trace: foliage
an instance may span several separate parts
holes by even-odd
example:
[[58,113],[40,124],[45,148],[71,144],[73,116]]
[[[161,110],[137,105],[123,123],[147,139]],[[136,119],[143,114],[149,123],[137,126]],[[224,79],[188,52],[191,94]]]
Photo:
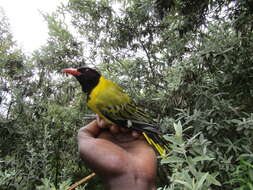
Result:
[[[198,133],[189,139],[183,139],[183,131],[182,127],[180,123],[176,124],[174,122],[175,135],[171,136],[166,135],[164,138],[170,143],[171,150],[168,154],[167,157],[162,159],[161,162],[163,164],[168,164],[171,169],[171,173],[169,177],[170,182],[169,186],[163,189],[169,190],[186,189],[195,190],[204,189],[208,189],[213,184],[218,186],[222,185],[214,178],[219,174],[215,173],[212,174],[207,171],[205,166],[209,161],[213,160],[211,151],[207,147],[212,143],[206,140],[201,133]],[[188,128],[183,129],[188,131]]]
[[[76,59],[76,55],[72,52],[68,54],[69,49],[73,51],[73,46],[68,46],[68,44],[73,44],[74,39],[67,32],[63,35],[64,28],[59,24],[52,28],[52,34],[48,44],[40,49],[35,51],[31,57],[25,57],[20,49],[17,48],[9,32],[8,24],[5,24],[6,28],[0,28],[7,34],[2,36],[5,41],[1,47],[1,68],[1,86],[1,105],[0,136],[1,178],[0,189],[34,189],[44,183],[44,187],[47,188],[47,184],[58,189],[64,181],[77,181],[90,172],[89,170],[82,166],[77,153],[77,147],[75,138],[78,128],[85,124],[81,121],[85,111],[82,95],[76,99],[73,98],[82,92],[73,90],[76,88],[72,85],[66,85],[67,81],[64,82],[63,77],[54,72],[57,69],[65,67],[63,60],[72,59]],[[55,51],[63,46],[65,52]],[[48,16],[49,24],[52,24],[52,18]],[[7,18],[3,15],[3,22],[7,22]],[[78,46],[75,46],[78,53]],[[46,183],[46,179],[51,181]]]
[[[31,56],[26,56],[16,45],[9,30],[8,20],[2,11],[0,17],[0,69],[1,73],[0,98],[0,189],[63,189],[90,173],[78,157],[75,137],[78,129],[85,124],[83,117],[89,112],[84,103],[84,97],[77,83],[59,72],[62,68],[86,65],[98,68],[106,77],[119,83],[134,99],[140,105],[150,112],[162,128],[171,150],[166,157],[160,159],[162,165],[167,167],[168,180],[159,180],[160,189],[252,189],[252,165],[253,93],[252,89],[253,79],[253,63],[252,6],[249,1],[219,0],[215,1],[161,0],[129,0],[125,1],[91,0],[69,0],[68,4],[60,7],[53,15],[44,14],[50,31],[47,43],[39,49],[35,50]],[[78,188],[95,189],[102,189],[101,180],[97,178],[89,182],[87,186]]]
[[252,159],[252,155],[250,155],[244,154],[246,155],[241,155],[240,162],[239,160],[239,165],[237,165],[236,169],[233,173],[232,176],[234,177],[230,181],[231,184],[237,184],[238,186],[239,187],[235,189],[243,190],[246,189],[253,189],[253,182],[252,184],[253,178],[253,168]]

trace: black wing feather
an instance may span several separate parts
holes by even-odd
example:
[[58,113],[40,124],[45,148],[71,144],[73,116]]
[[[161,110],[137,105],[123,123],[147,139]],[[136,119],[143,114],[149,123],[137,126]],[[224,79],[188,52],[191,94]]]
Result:
[[119,106],[120,105],[115,105],[112,107],[107,107],[104,109],[100,110],[100,111],[103,115],[105,117],[109,120],[118,125],[127,128],[131,128],[140,131],[144,131],[149,133],[153,133],[160,134],[160,133],[159,129],[145,112],[140,108],[131,103],[123,105]]

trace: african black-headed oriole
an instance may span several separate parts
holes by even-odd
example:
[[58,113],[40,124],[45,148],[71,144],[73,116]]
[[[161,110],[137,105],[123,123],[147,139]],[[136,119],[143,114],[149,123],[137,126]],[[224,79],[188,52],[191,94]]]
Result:
[[100,73],[93,69],[86,67],[81,67],[77,69],[70,68],[64,69],[62,71],[69,74],[73,75],[77,79],[81,85],[83,92],[87,94],[87,103],[88,107],[96,113],[103,119],[112,124],[127,128],[133,129],[142,132],[148,143],[152,145],[159,153],[161,155],[165,155],[166,144],[162,138],[158,126],[154,124],[154,121],[139,107],[135,105],[135,104],[127,94],[123,92],[122,88],[113,82],[104,78]]

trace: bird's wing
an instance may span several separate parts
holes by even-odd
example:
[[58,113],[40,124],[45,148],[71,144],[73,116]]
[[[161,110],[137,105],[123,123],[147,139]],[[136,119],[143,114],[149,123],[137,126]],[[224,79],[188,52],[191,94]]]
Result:
[[115,105],[111,107],[105,107],[105,108],[100,110],[100,111],[103,115],[105,117],[117,125],[141,131],[153,132],[154,133],[159,133],[159,131],[156,125],[152,124],[153,122],[148,118],[146,113],[141,110],[137,107],[130,103],[129,104],[121,105]]
[[159,132],[158,128],[153,124],[151,117],[140,108],[135,105],[126,93],[124,93],[122,89],[116,84],[112,83],[106,85],[106,89],[101,89],[101,91],[100,92],[96,94],[96,110],[102,114],[102,116],[114,123],[120,126],[131,128],[141,131],[145,131],[157,133]]

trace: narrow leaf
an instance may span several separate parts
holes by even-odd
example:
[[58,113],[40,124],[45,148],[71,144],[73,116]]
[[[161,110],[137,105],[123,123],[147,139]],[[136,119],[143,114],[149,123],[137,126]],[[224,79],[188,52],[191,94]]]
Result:
[[196,189],[198,189],[196,190],[201,189],[201,187],[202,187],[204,182],[209,174],[207,173],[204,175],[203,175],[201,179],[199,179],[201,180],[197,182],[197,184]]

